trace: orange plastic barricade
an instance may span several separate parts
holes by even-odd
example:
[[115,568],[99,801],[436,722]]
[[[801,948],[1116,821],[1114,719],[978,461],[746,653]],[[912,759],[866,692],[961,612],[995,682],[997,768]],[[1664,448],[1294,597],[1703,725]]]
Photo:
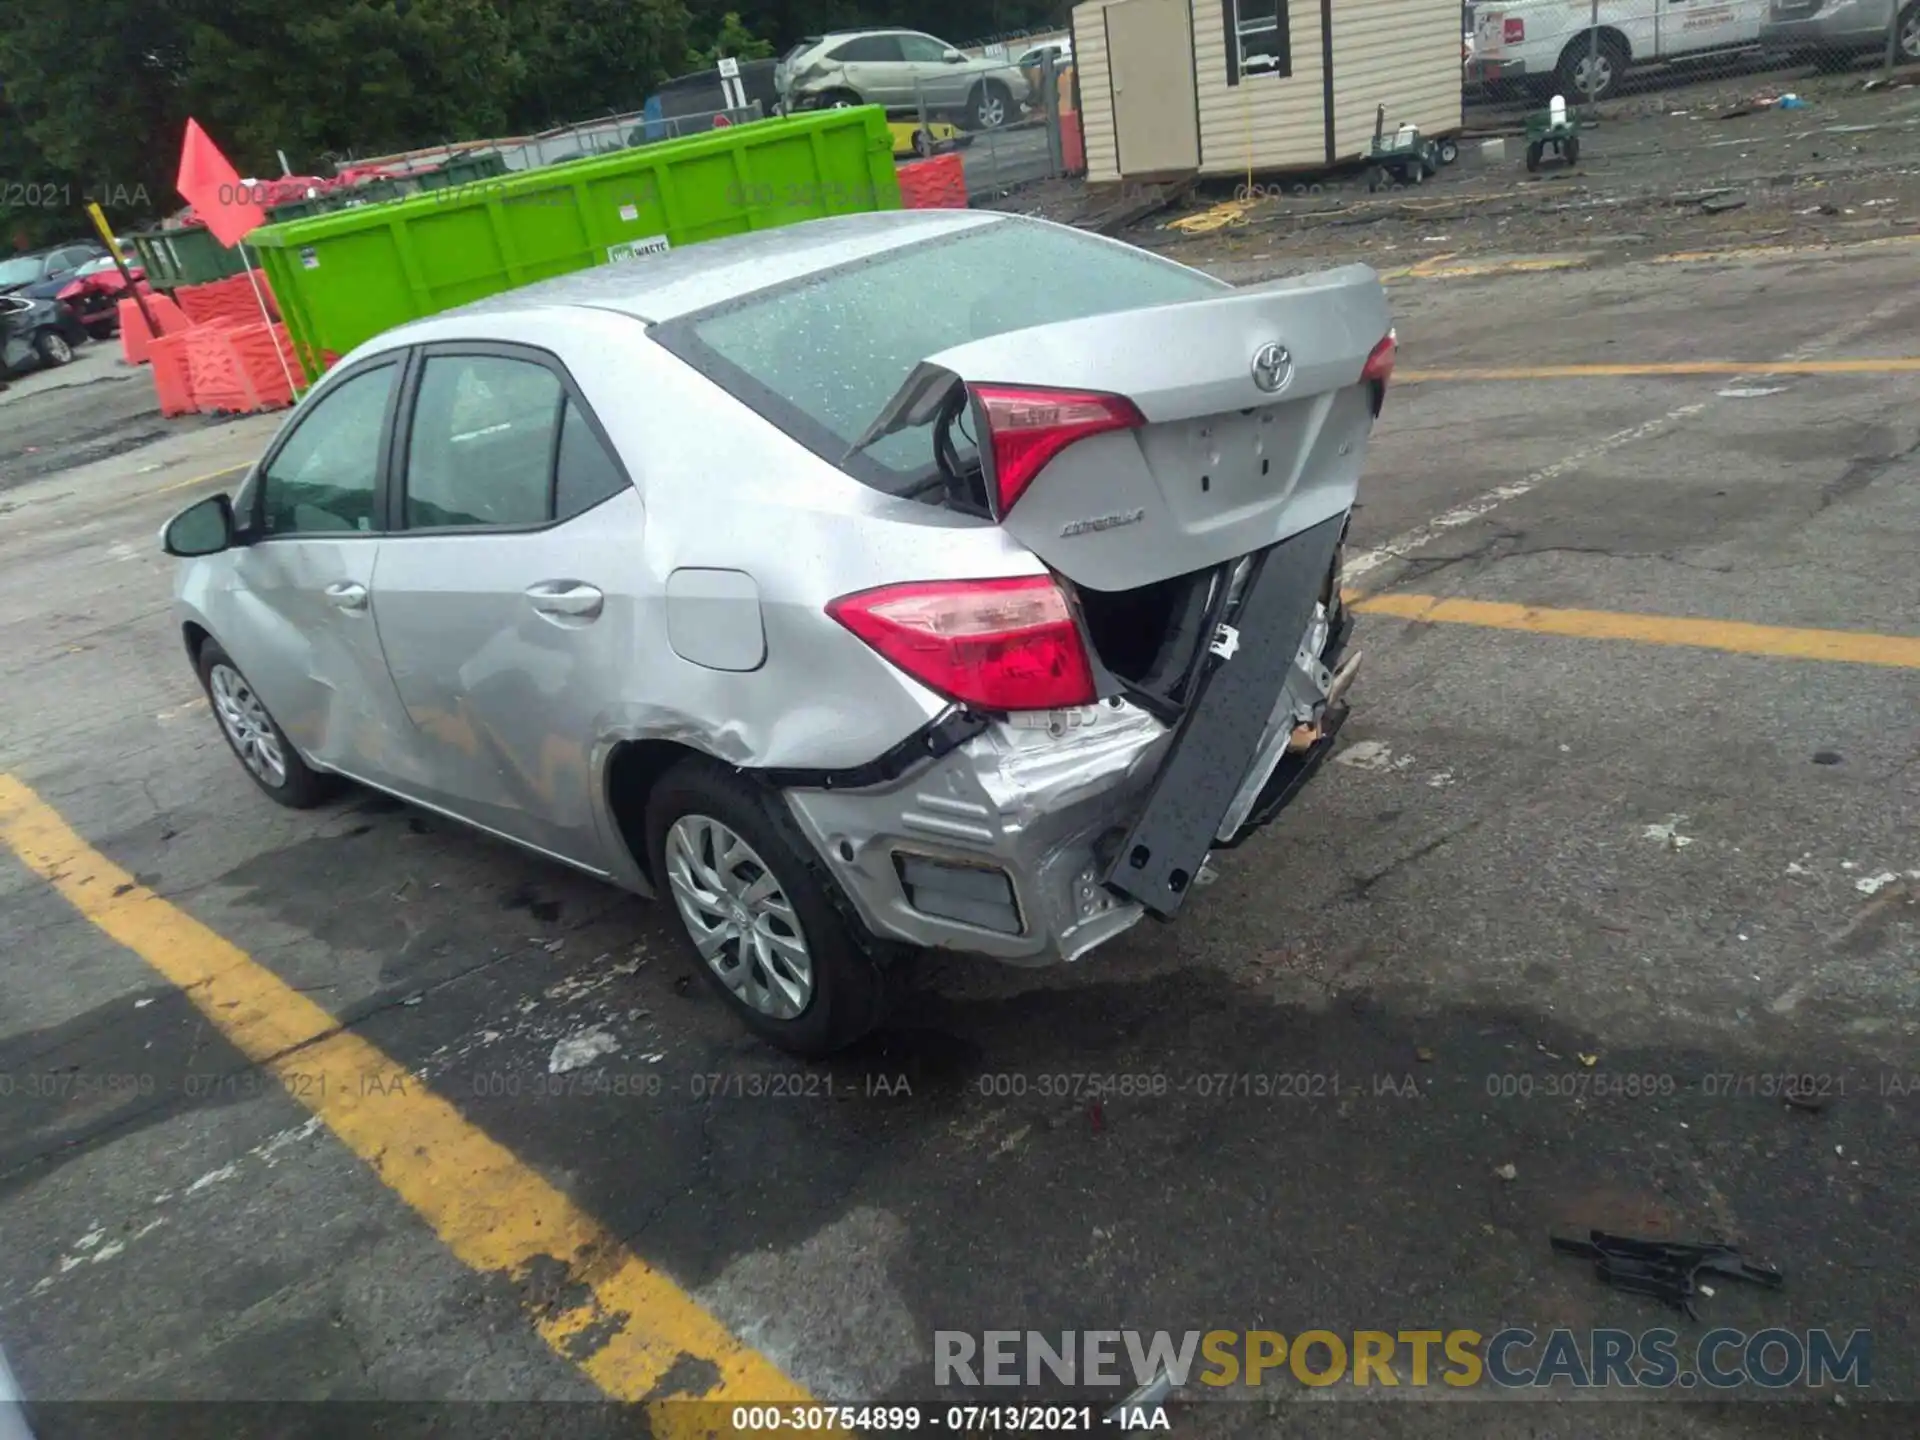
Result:
[[261,322],[245,325],[218,323],[199,326],[186,333],[184,348],[188,358],[193,404],[199,411],[213,413],[250,413],[291,405],[294,391],[288,376],[293,357],[283,326]]
[[[149,357],[149,347],[153,337],[138,304],[133,297],[127,296],[118,301],[118,310],[123,358],[130,364],[144,364]],[[153,314],[163,334],[173,334],[191,328],[194,323],[175,302],[163,293],[151,292],[146,295],[148,308]]]
[[969,208],[962,158],[957,153],[904,163],[897,168],[904,208]]
[[1063,108],[1060,113],[1060,129],[1063,169],[1069,175],[1080,175],[1086,172],[1085,143],[1080,114],[1076,109]]
[[196,409],[187,346],[195,332],[189,328],[151,338],[147,347],[161,415],[171,417],[191,413]]
[[117,302],[120,341],[124,363],[135,365],[147,363],[152,336],[146,325],[145,319],[136,300],[128,295]]
[[[262,323],[261,298],[257,297],[247,276],[242,274],[203,284],[176,288],[173,295],[189,318],[196,323],[210,323],[223,320],[236,324]],[[274,319],[279,318],[271,292],[262,276],[261,292]]]

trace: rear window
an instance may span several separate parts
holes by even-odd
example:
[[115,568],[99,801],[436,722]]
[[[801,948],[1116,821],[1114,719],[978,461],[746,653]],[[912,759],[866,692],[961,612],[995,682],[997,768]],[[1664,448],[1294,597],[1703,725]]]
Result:
[[1013,331],[1122,310],[1216,298],[1231,287],[1160,258],[1066,229],[1001,222],[894,250],[747,296],[658,328],[654,337],[809,449],[865,482],[894,494],[912,489],[935,473],[930,425],[889,435],[849,461],[846,453],[922,360],[959,345]]

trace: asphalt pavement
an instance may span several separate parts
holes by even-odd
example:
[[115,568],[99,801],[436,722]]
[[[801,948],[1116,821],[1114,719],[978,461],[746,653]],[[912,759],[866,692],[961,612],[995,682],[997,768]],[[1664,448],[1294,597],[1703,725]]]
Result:
[[[1291,1379],[1183,1393],[1170,1422],[1189,1436],[1913,1434],[1920,1027],[1920,465],[1912,250],[1876,247],[1559,272],[1400,278],[1393,287],[1403,369],[1375,438],[1353,535],[1362,669],[1340,753],[1282,822],[1236,853],[1176,925],[1146,925],[1074,966],[1037,973],[930,956],[914,967],[890,1027],[840,1061],[806,1068],[750,1041],[682,959],[659,910],[423,813],[361,792],[313,814],[278,810],[253,790],[217,734],[166,614],[170,568],[151,540],[164,515],[256,450],[271,418],[188,435],[9,487],[0,572],[0,1284],[0,1346],[37,1400],[581,1400],[748,1392],[761,1364],[833,1403],[1081,1398],[1053,1381],[1010,1394],[935,1384],[938,1330],[1550,1331],[1553,1327],[1871,1333],[1868,1383],[1707,1406],[1684,1380],[1653,1403],[1503,1404],[1568,1387],[1375,1390]],[[1735,1241],[1784,1270],[1782,1290],[1719,1285],[1695,1325],[1549,1251],[1547,1235],[1589,1227]],[[340,1099],[341,1045],[380,1089]],[[553,1085],[584,1044],[597,1085]],[[1718,374],[1648,370],[1707,359]]]

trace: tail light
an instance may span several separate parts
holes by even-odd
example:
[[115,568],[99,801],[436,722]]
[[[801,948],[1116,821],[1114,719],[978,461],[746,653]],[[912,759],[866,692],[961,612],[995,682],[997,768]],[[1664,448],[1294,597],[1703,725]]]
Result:
[[1374,416],[1378,418],[1383,409],[1386,390],[1394,370],[1397,357],[1397,331],[1390,330],[1371,352],[1362,370],[1361,380],[1372,385],[1372,408]]
[[969,390],[981,411],[990,444],[992,491],[997,500],[996,517],[1004,517],[1042,468],[1070,444],[1100,433],[1142,427],[1146,421],[1131,401],[1122,396],[1070,390],[1021,388],[995,385],[972,385]]
[[856,593],[829,602],[826,612],[889,661],[932,690],[980,709],[1003,711],[1061,708],[1089,704],[1097,697],[1089,656],[1064,594],[1050,575],[1009,578],[905,583]]
[[1391,330],[1371,351],[1362,372],[1361,379],[1377,382],[1384,386],[1390,381],[1397,359],[1397,332]]
[[1524,43],[1526,37],[1525,22],[1523,18],[1509,17],[1504,19],[1503,32],[1503,42],[1510,45]]

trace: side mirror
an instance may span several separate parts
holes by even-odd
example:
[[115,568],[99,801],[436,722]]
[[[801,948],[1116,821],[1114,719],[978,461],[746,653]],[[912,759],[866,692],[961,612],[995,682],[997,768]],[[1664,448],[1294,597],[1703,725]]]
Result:
[[227,494],[221,493],[198,501],[179,512],[165,526],[161,534],[162,549],[169,555],[186,558],[215,554],[230,548],[234,543],[236,531],[232,502]]
[[961,52],[949,46],[943,52],[943,61],[949,64],[964,63],[966,58]]

